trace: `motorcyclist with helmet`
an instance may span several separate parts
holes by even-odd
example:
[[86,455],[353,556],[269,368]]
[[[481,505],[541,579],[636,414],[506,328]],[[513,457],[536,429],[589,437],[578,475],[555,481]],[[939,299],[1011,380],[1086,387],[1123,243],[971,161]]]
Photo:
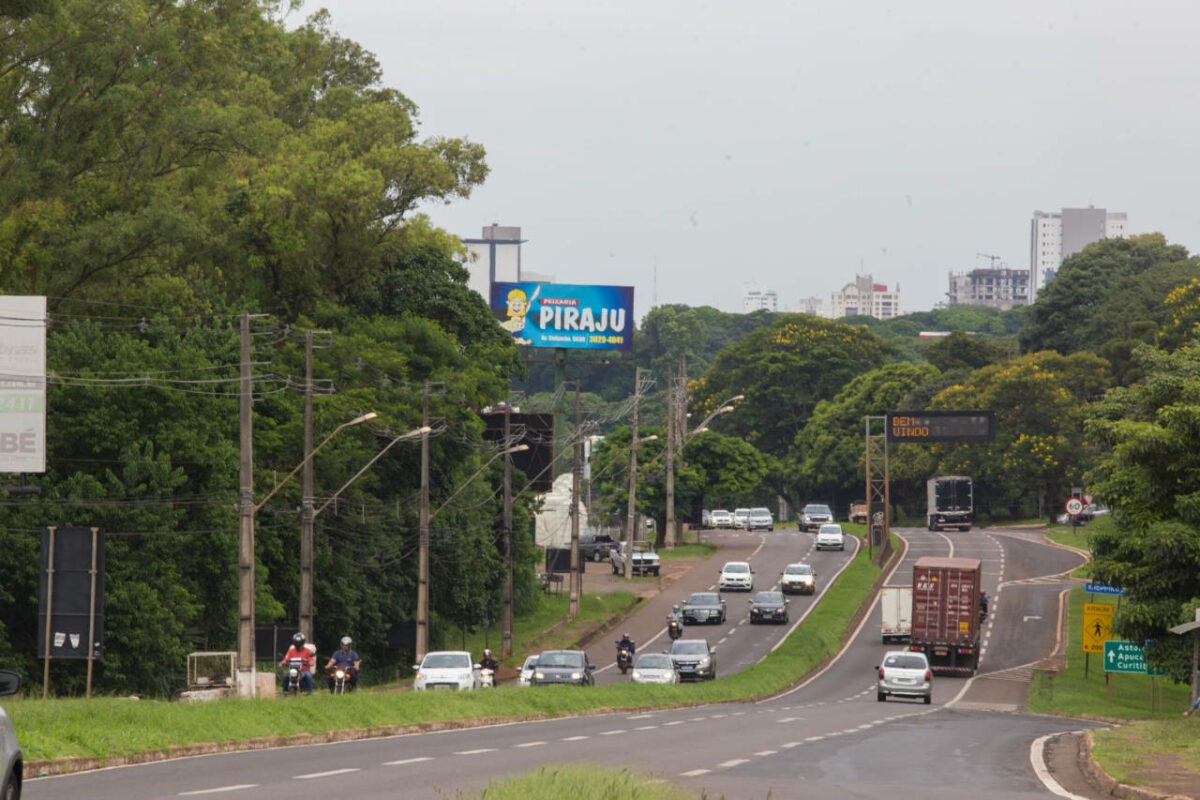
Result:
[[[346,670],[349,691],[354,691],[357,685],[358,674],[361,666],[361,659],[358,653],[352,649],[352,640],[350,636],[343,636],[340,641],[340,648],[333,653],[325,667],[326,671],[341,668]],[[328,685],[331,692],[335,690],[335,677],[331,671],[328,680]]]
[[[292,638],[292,644],[280,662],[280,666],[286,667],[292,659],[298,659],[300,663],[299,682],[299,688],[306,694],[313,693],[314,683],[312,674],[313,662],[313,651],[306,647],[306,636],[298,631]],[[283,686],[286,692],[288,677],[286,668],[282,677]]]
[[669,637],[673,640],[679,637],[682,633],[683,623],[680,606],[676,603],[667,616],[667,624]]
[[494,657],[490,648],[485,648],[483,657],[480,661],[480,668],[486,670],[492,670],[494,675],[499,669],[499,664]]
[[631,660],[635,653],[635,644],[628,632],[624,632],[620,640],[616,643],[618,650],[623,648],[628,650]]

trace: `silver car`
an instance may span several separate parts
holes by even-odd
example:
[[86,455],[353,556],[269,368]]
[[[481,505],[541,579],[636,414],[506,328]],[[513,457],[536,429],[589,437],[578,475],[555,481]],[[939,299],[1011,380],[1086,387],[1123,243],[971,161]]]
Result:
[[[0,797],[4,800],[18,800],[21,794],[23,773],[23,758],[12,723],[4,710],[0,707],[0,756],[3,766],[2,778],[4,782],[0,786]],[[6,670],[0,670],[0,695],[11,695],[16,693],[20,686],[20,677],[17,673]]]
[[529,655],[525,660],[521,668],[518,679],[518,686],[529,686],[538,661],[538,655]]
[[925,704],[930,704],[932,695],[932,672],[925,653],[902,650],[885,652],[882,662],[877,668],[878,673],[877,686],[877,700],[882,703],[890,696],[921,698]]
[[632,682],[640,684],[677,684],[679,680],[679,675],[670,656],[663,653],[643,653],[637,657],[632,670]]

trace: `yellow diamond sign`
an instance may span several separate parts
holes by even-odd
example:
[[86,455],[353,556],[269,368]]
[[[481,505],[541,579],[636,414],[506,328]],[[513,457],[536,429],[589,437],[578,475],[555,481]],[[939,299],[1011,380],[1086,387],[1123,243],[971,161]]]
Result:
[[1104,643],[1110,636],[1114,605],[1099,603],[1085,603],[1083,607],[1082,652],[1100,654],[1104,653]]

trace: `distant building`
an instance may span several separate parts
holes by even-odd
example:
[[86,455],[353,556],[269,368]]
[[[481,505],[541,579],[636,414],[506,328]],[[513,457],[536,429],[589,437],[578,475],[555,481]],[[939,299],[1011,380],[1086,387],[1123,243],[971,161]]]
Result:
[[827,304],[822,298],[814,296],[813,297],[801,298],[797,304],[788,310],[800,313],[823,317],[828,316],[827,311]]
[[1035,210],[1031,225],[1030,285],[1029,292],[1031,302],[1036,299],[1037,292],[1057,270],[1065,258],[1079,252],[1089,244],[1108,238],[1120,238],[1127,235],[1127,214],[1089,206],[1085,208],[1065,208],[1055,214]]
[[842,290],[832,293],[831,317],[835,319],[847,316],[859,315],[870,316],[879,319],[890,319],[900,316],[900,288],[897,284],[895,291],[889,291],[887,284],[876,284],[870,275],[857,277],[853,283],[846,284]]
[[750,313],[760,310],[765,310],[773,312],[778,311],[778,296],[775,290],[762,285],[752,284],[743,284],[743,313]]
[[951,273],[949,277],[949,289],[947,296],[949,305],[971,305],[986,306],[1006,310],[1029,303],[1029,270],[1004,268],[984,268],[962,273]]
[[482,236],[478,239],[462,239],[468,250],[468,259],[465,265],[470,273],[469,286],[481,294],[486,301],[490,301],[491,283],[496,282],[518,282],[522,280],[521,263],[521,228],[517,226],[502,226],[495,224],[482,228]]

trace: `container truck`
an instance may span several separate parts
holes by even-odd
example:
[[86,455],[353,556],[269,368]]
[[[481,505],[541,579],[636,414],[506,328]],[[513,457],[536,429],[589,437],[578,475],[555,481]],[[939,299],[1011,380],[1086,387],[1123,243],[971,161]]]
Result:
[[980,629],[981,562],[977,559],[950,557],[926,557],[919,558],[913,568],[911,627],[909,649],[925,653],[934,672],[941,674],[972,675],[978,666]]
[[932,478],[927,481],[927,525],[929,531],[936,531],[948,528],[955,528],[969,532],[973,519],[973,486],[971,477],[961,476],[941,476]]
[[910,639],[912,619],[912,586],[884,586],[881,592],[880,602],[882,618],[881,629],[881,637],[884,644],[896,641],[906,641]]

